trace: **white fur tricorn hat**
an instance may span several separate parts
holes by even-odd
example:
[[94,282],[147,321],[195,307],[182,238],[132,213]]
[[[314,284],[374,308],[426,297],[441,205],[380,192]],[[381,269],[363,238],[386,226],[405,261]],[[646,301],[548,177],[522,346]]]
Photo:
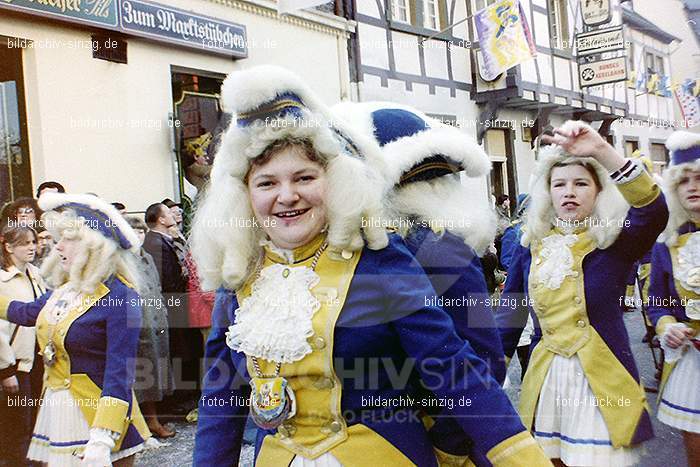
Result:
[[232,122],[223,137],[215,157],[209,186],[197,209],[197,216],[191,236],[193,254],[198,265],[203,287],[209,289],[223,285],[229,288],[239,288],[260,256],[259,242],[263,237],[262,230],[249,228],[254,216],[251,208],[245,179],[252,161],[276,141],[287,138],[308,141],[325,165],[328,188],[325,201],[328,221],[328,243],[331,248],[358,250],[366,244],[373,249],[383,248],[388,242],[386,231],[363,222],[363,218],[377,216],[381,208],[382,186],[374,169],[381,161],[380,148],[374,140],[359,133],[339,119],[314,94],[297,75],[281,67],[267,65],[231,73],[222,86],[222,106],[225,111],[233,114]]
[[[408,217],[416,219],[422,224],[448,230],[464,239],[465,243],[481,254],[493,240],[496,230],[496,219],[486,197],[479,199],[456,177],[447,176],[461,172],[472,178],[485,176],[490,172],[491,164],[489,157],[474,139],[458,128],[447,125],[409,106],[386,102],[369,102],[359,103],[344,102],[332,108],[360,131],[376,139],[382,149],[383,165],[377,167],[388,191],[384,204],[384,217],[390,222],[402,225],[401,218]],[[406,234],[407,230],[399,228],[399,233]]]
[[[138,252],[140,245],[137,235],[128,223],[115,207],[98,197],[87,194],[71,194],[48,192],[41,195],[38,201],[39,207],[45,211],[64,209],[73,210],[78,217],[82,219],[85,225],[91,229],[101,234],[106,238],[116,243],[120,248],[134,252]],[[51,225],[46,228],[50,230]]]
[[488,156],[472,137],[457,128],[445,124],[409,106],[386,102],[366,102],[360,103],[344,102],[333,107],[334,111],[365,134],[373,135],[381,147],[385,162],[383,167],[379,167],[386,181],[395,185],[427,180],[462,171],[469,177],[478,177],[488,174],[491,169],[491,163]]

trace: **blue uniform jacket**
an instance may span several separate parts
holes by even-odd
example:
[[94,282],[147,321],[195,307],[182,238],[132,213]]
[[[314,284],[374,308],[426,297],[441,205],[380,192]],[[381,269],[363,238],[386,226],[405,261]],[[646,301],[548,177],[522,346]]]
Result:
[[[653,246],[651,264],[652,264],[649,291],[649,304],[647,310],[649,318],[654,326],[658,325],[660,320],[666,316],[672,317],[672,320],[667,319],[663,321],[689,322],[684,304],[687,299],[692,298],[687,292],[683,294],[683,301],[679,294],[673,272],[673,263],[669,249],[665,243],[658,242]],[[688,222],[679,228],[679,237],[700,230],[694,223]]]
[[[464,240],[448,231],[437,233],[427,227],[420,227],[411,231],[405,239],[406,244],[423,268],[437,294],[444,301],[439,304],[452,318],[458,335],[468,341],[479,357],[487,363],[494,378],[500,383],[504,381],[506,373],[505,360],[486,285],[480,260],[473,249],[465,244]],[[469,455],[477,465],[489,465],[485,457],[473,452],[469,454],[467,448],[471,443],[454,419],[439,417],[429,433],[436,447],[451,454]]]
[[513,255],[520,242],[522,222],[516,221],[506,229],[501,239],[501,245],[500,264],[507,270],[510,266]]
[[[470,344],[456,335],[452,319],[439,307],[425,305],[435,292],[420,266],[397,236],[392,236],[388,247],[379,251],[363,250],[353,274],[345,301],[335,323],[332,347],[333,368],[341,383],[342,392],[340,407],[349,432],[361,425],[370,429],[414,464],[424,467],[437,465],[432,444],[420,419],[414,414],[421,408],[419,400],[409,407],[389,408],[380,405],[377,400],[389,400],[418,394],[412,376],[416,370],[426,386],[440,399],[454,403],[451,407],[442,409],[444,414],[454,416],[479,451],[486,453],[526,434],[523,426],[505,394],[490,374],[488,367],[475,353]],[[225,333],[238,307],[235,292],[219,289],[214,309],[211,332],[206,349],[206,367],[194,453],[194,464],[198,466],[237,466],[248,407],[225,401],[247,400],[250,393],[246,356],[229,348],[226,343]],[[352,450],[357,459],[356,465],[381,465],[384,461],[378,444]],[[256,453],[257,457],[266,438],[276,436],[274,431],[258,430]],[[506,455],[525,455],[516,448]],[[343,444],[352,445],[352,434]],[[224,401],[216,405],[210,401]]]

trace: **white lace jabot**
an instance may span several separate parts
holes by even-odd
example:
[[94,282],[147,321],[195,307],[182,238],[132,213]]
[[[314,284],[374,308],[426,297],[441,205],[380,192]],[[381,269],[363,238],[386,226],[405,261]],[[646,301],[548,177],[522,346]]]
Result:
[[571,248],[578,240],[578,234],[569,234],[563,235],[559,233],[554,233],[542,239],[542,246],[539,253],[541,263],[537,268],[535,272],[535,278],[537,282],[552,290],[559,288],[566,277],[574,275],[573,267],[574,260]]
[[236,311],[234,324],[227,331],[227,345],[237,351],[272,362],[289,363],[300,360],[312,350],[306,339],[313,334],[312,319],[321,304],[310,291],[319,281],[319,276],[310,268],[306,266],[295,267],[279,264],[273,264],[261,270],[259,278],[253,283],[251,295],[244,299]]
[[700,294],[700,231],[691,234],[685,244],[678,249],[677,264],[673,272],[674,278],[678,280],[685,289]]

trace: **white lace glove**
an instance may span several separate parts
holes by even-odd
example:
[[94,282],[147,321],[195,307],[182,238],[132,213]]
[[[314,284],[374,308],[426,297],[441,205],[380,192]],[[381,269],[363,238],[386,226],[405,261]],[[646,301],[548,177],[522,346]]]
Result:
[[664,359],[666,363],[672,363],[677,361],[681,358],[686,347],[690,345],[690,341],[686,339],[681,345],[676,348],[671,348],[669,345],[668,347],[667,338],[670,329],[678,328],[683,329],[687,328],[686,324],[682,323],[673,323],[668,326],[661,337],[660,342],[661,346],[664,351]]
[[92,428],[90,431],[90,437],[85,449],[82,462],[82,466],[87,467],[107,467],[112,465],[111,460],[111,450],[115,445],[115,437],[118,437],[118,434],[102,428]]

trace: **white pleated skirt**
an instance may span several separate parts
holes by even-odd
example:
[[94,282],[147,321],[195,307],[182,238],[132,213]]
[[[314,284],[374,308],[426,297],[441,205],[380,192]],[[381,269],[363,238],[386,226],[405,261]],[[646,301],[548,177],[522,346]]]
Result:
[[684,431],[700,433],[700,351],[691,345],[675,366],[663,390],[658,408],[658,419],[665,424]]
[[[90,428],[80,409],[67,389],[54,390],[46,388],[38,415],[27,456],[31,460],[48,463],[49,467],[81,467],[82,455],[89,438],[89,432]],[[139,452],[143,449],[143,443],[131,448],[112,453],[111,458],[112,462]]]
[[341,463],[330,453],[328,452],[315,459],[310,459],[297,455],[295,457],[289,467],[343,467]]
[[639,463],[641,447],[627,448],[614,448],[604,419],[598,407],[600,405],[589,385],[577,355],[570,358],[555,355],[547,374],[540,394],[535,416],[535,437],[549,458],[560,459],[566,464],[572,466],[586,466],[609,467],[629,466]]

